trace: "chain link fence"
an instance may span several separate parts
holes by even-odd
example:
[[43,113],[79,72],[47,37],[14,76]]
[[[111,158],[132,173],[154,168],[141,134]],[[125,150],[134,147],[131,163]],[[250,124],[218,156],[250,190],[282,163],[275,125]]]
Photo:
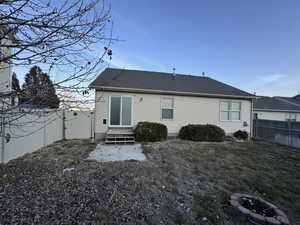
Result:
[[256,139],[269,141],[293,147],[300,148],[300,122],[290,121],[280,121],[268,120],[254,119],[253,124],[253,135]]

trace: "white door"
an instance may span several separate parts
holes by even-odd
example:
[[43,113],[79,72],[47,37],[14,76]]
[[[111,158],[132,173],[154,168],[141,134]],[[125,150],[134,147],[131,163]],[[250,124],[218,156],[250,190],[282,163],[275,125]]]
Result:
[[114,127],[131,127],[132,125],[132,97],[130,96],[110,96],[109,107],[109,126]]

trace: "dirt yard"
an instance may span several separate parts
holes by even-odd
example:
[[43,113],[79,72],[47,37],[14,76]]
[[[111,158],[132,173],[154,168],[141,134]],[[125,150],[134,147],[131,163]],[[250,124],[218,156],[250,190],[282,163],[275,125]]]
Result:
[[[286,212],[292,224],[300,224],[300,150],[263,142],[243,143],[199,143],[184,141],[170,141],[144,145],[144,151],[147,157],[146,161],[133,161],[100,163],[85,160],[90,152],[96,147],[88,141],[77,140],[54,143],[46,148],[0,166],[0,224],[52,224],[69,225],[74,224],[141,225],[146,224],[153,225],[166,224],[170,225],[215,224],[225,225],[230,224],[243,225],[249,222],[227,203],[231,193],[238,192],[256,195],[274,203]],[[66,168],[74,168],[74,170],[62,172]]]

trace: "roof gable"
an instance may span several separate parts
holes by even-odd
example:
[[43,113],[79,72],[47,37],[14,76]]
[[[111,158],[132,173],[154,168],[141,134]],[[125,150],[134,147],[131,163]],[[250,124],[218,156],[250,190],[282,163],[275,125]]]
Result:
[[219,95],[247,97],[254,97],[251,94],[205,76],[195,76],[179,74],[174,75],[171,73],[166,73],[145,71],[133,70],[116,69],[108,68],[103,71],[90,85],[90,87],[95,88],[106,87],[117,88],[140,89],[151,91],[151,90],[171,92],[202,94],[215,95]]

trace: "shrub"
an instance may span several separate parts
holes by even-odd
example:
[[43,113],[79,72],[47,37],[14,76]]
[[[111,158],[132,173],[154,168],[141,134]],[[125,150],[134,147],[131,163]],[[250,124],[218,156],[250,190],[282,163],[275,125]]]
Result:
[[241,139],[246,140],[248,139],[248,132],[239,130],[237,131],[233,134],[235,138],[236,137],[237,139]]
[[147,122],[139,122],[134,130],[135,137],[136,141],[141,142],[152,142],[166,140],[167,138],[168,130],[167,132],[167,127],[164,125],[159,123]]
[[179,138],[186,140],[199,141],[220,142],[224,141],[225,133],[223,129],[215,125],[211,125],[209,124],[205,125],[195,124],[190,124],[182,127],[179,132]]

